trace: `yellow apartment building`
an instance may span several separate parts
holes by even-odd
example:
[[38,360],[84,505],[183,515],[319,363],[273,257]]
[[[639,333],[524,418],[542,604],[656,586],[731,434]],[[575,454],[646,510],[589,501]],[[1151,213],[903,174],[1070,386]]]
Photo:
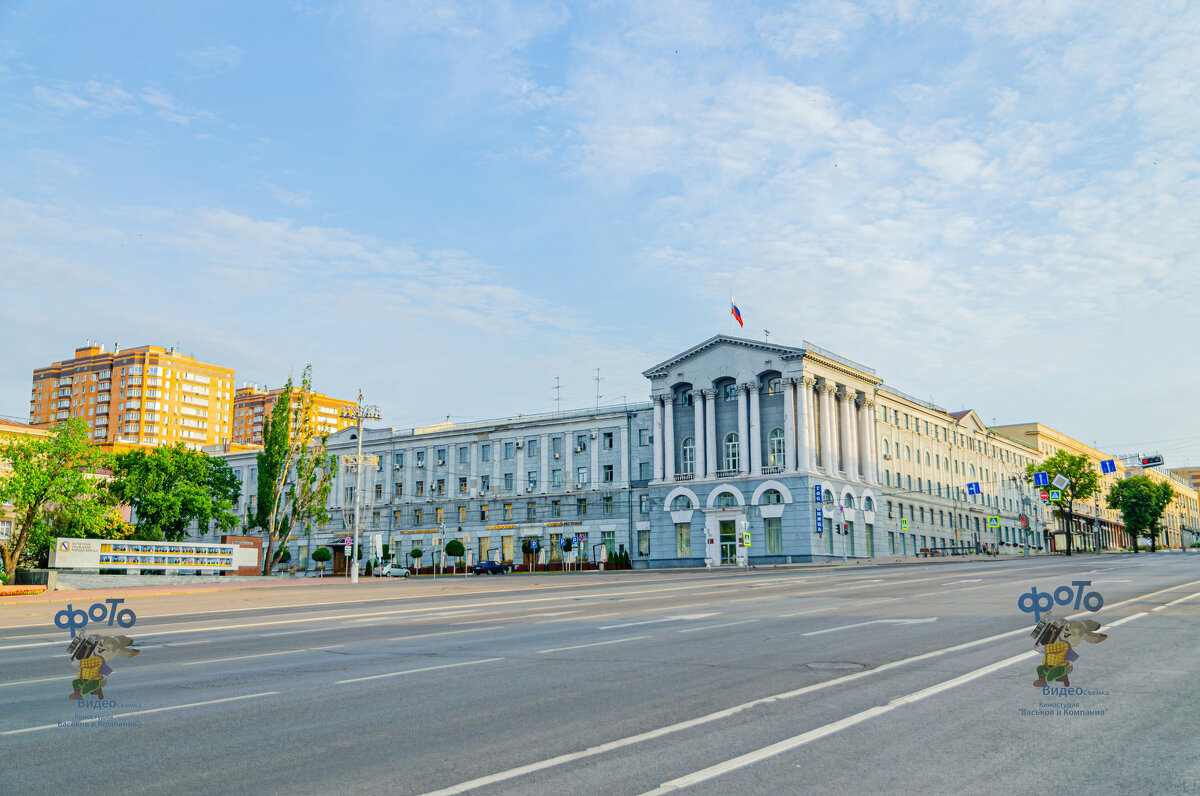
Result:
[[[49,436],[49,432],[14,420],[0,419],[0,439],[16,436]],[[17,517],[10,506],[0,504],[0,541],[7,541],[16,525]],[[4,462],[0,461],[0,478],[5,477],[5,472],[8,468]]]
[[[1117,549],[1129,546],[1130,542],[1120,513],[1107,508],[1105,497],[1114,482],[1125,477],[1126,469],[1121,457],[1106,453],[1045,425],[1035,422],[997,426],[994,430],[998,433],[1025,444],[1039,452],[1038,461],[1047,459],[1061,449],[1073,455],[1085,455],[1099,477],[1099,487],[1096,495],[1085,502],[1076,502],[1074,509],[1075,518],[1071,529],[1073,550],[1092,550],[1099,544],[1100,549]],[[1065,550],[1066,519],[1060,515],[1053,518],[1055,550]],[[1101,461],[1114,459],[1116,473],[1102,474]]]
[[1146,475],[1156,482],[1170,482],[1174,495],[1159,523],[1165,532],[1158,540],[1158,546],[1177,549],[1189,546],[1200,539],[1200,493],[1193,484],[1188,472],[1198,468],[1182,468],[1163,472],[1159,467],[1142,467],[1140,457],[1127,456],[1124,462],[1126,477],[1134,475]]
[[118,344],[110,353],[102,343],[89,343],[75,350],[74,357],[34,370],[29,413],[30,425],[47,429],[72,417],[86,421],[92,443],[116,450],[182,443],[192,449],[227,442],[231,436],[234,369],[200,361],[175,349],[146,346],[121,350]]
[[[233,443],[250,446],[260,446],[264,443],[262,438],[264,417],[270,414],[282,392],[282,387],[274,389],[260,388],[256,385],[246,385],[236,390],[233,407]],[[344,406],[355,406],[357,401],[338,399],[315,392],[311,394],[317,434],[331,434],[353,425],[355,421],[340,417],[340,409]],[[299,410],[298,392],[293,392],[293,411]]]

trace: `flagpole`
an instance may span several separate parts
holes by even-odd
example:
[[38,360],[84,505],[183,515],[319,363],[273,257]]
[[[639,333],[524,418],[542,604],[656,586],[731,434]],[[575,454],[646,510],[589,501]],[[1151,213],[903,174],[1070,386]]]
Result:
[[733,319],[732,308],[735,304],[734,299],[731,293],[731,306],[729,318],[729,336],[732,337],[732,321]]

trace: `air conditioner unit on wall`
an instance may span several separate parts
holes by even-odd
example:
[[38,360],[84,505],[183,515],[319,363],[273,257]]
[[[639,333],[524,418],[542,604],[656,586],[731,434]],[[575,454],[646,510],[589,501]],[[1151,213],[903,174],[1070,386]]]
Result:
[[583,446],[576,445],[574,448],[574,453],[580,453],[584,451]]
[[444,467],[446,463],[445,460],[438,460],[437,462],[437,466],[440,467]]
[[555,459],[559,459],[560,458],[560,454],[556,452],[556,453],[553,454],[553,458]]
[[515,443],[516,450],[517,449],[521,449],[523,446],[523,442],[519,440]]
[[423,461],[419,461],[416,463],[416,467],[420,468],[424,468],[425,467],[425,463]]
[[592,438],[593,440],[597,438],[597,432],[593,431],[591,431],[589,435],[591,440]]
[[583,484],[579,483],[575,483],[574,485],[574,489],[578,490],[583,488]]

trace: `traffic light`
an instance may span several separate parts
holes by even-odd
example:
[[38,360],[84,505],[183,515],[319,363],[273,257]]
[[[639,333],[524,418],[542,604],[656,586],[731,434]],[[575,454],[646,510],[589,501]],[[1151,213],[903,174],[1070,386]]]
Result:
[[1021,515],[1020,519],[1023,527],[1028,528],[1029,524],[1028,517]]
[[1163,463],[1163,458],[1159,455],[1142,457],[1140,461],[1143,467],[1150,467],[1161,466]]

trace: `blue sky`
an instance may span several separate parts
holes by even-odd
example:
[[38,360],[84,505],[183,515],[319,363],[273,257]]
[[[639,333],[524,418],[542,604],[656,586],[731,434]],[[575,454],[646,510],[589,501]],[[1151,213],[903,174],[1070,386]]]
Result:
[[1200,199],[1200,11],[1181,2],[1107,4],[994,0],[959,5],[909,2],[730,3],[360,2],[322,3],[6,3],[0,6],[0,279],[13,301],[0,301],[0,331],[11,342],[0,373],[0,415],[25,415],[31,369],[68,355],[87,339],[167,345],[237,368],[237,379],[275,385],[311,361],[319,390],[351,397],[360,386],[394,426],[552,410],[557,375],[564,409],[595,403],[594,368],[600,368],[602,403],[645,400],[643,369],[728,327],[728,295],[735,293],[750,335],[798,345],[803,338],[873,367],[894,387],[1001,423],[1038,420],[1117,453],[1162,450],[1173,464],[1200,463],[1196,341]]

